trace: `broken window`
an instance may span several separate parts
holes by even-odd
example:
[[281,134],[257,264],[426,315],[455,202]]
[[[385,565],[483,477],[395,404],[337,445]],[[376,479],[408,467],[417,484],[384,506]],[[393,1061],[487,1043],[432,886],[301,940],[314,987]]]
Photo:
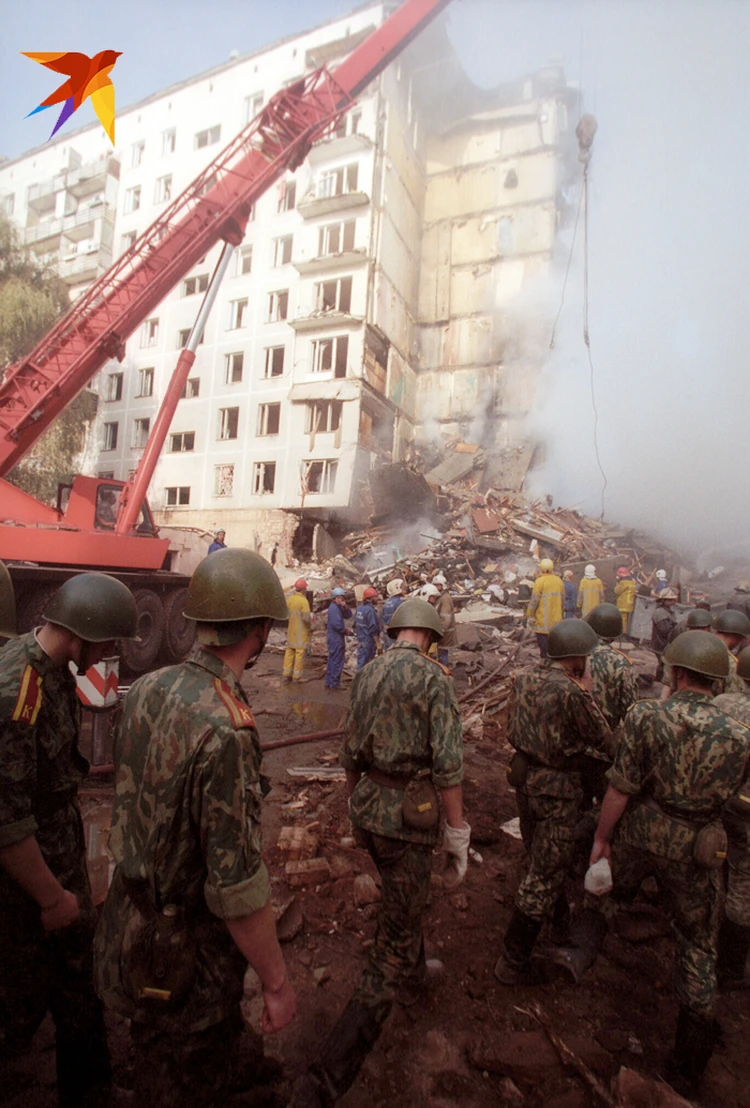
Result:
[[348,341],[348,335],[341,335],[334,338],[326,338],[312,341],[312,359],[311,366],[312,372],[320,373],[333,371],[336,378],[346,377],[347,373]]
[[265,378],[277,377],[283,375],[285,359],[285,346],[274,347],[266,348],[265,353],[265,370],[264,374]]
[[275,484],[276,463],[272,462],[260,462],[253,465],[253,493],[256,495],[268,494],[274,492]]
[[358,184],[358,163],[353,163],[347,166],[328,171],[321,176],[318,187],[318,198],[336,197],[355,192]]
[[145,321],[142,325],[140,336],[140,347],[155,347],[158,342],[159,322],[159,318],[155,317]]
[[236,255],[235,276],[242,276],[250,274],[252,269],[252,246],[245,246],[240,249]]
[[135,242],[137,235],[138,234],[134,231],[123,234],[121,241],[121,252],[124,253],[132,247]]
[[105,400],[109,402],[121,400],[123,388],[123,373],[108,374]]
[[195,431],[173,433],[170,437],[170,452],[191,452],[194,450],[195,438]]
[[244,359],[244,352],[235,352],[225,356],[225,384],[233,384],[240,383],[243,377]]
[[107,451],[116,450],[118,441],[118,430],[119,426],[118,422],[108,422],[103,425],[103,433],[102,450]]
[[174,506],[187,506],[190,502],[190,486],[183,486],[179,487],[165,487],[165,506],[169,507]]
[[306,461],[302,463],[303,471],[303,494],[322,493],[333,493],[335,489],[335,483],[338,465],[337,460],[325,460],[321,461]]
[[125,191],[124,206],[124,210],[125,214],[130,214],[139,210],[141,203],[141,186],[135,186]]
[[223,440],[236,439],[238,435],[239,409],[238,407],[219,409],[219,432],[218,439]]
[[238,329],[244,327],[247,321],[248,307],[248,299],[245,298],[237,300],[231,301],[229,306],[230,308],[229,329]]
[[231,496],[233,492],[234,464],[226,464],[214,466],[214,486],[213,495],[219,497]]
[[212,127],[196,133],[194,143],[196,149],[200,149],[219,142],[221,135],[221,125],[216,125]]
[[287,320],[289,291],[287,290],[282,290],[269,294],[268,315],[268,322],[277,322]]
[[337,432],[341,423],[342,401],[315,401],[306,403],[305,420],[305,434]]
[[131,149],[131,168],[136,168],[141,165],[145,148],[145,140],[140,140],[132,144]]
[[275,435],[279,433],[280,421],[280,403],[272,403],[268,404],[260,404],[258,410],[258,425],[257,436]]
[[188,379],[184,388],[181,394],[181,398],[194,398],[199,396],[200,390],[200,378],[196,377]]
[[208,284],[208,273],[190,277],[183,282],[182,293],[183,297],[194,295],[198,293],[202,293],[206,291]]
[[150,418],[139,418],[134,420],[133,431],[132,447],[136,449],[141,449],[145,447],[148,439],[150,428]]
[[176,132],[175,127],[162,132],[162,155],[168,155],[175,152],[176,144]]
[[[188,328],[182,329],[178,332],[178,344],[177,342],[178,349],[183,349],[187,346],[192,329],[193,328]],[[199,339],[199,345],[204,342],[204,333],[202,332]]]
[[172,175],[166,175],[156,180],[155,184],[154,203],[161,203],[170,201],[172,196]]
[[145,368],[139,370],[138,377],[138,392],[135,394],[139,397],[148,397],[153,395],[154,368]]
[[351,307],[352,276],[317,283],[315,287],[316,300],[315,305],[316,311],[330,311],[349,312]]
[[319,230],[318,256],[323,256],[337,254],[354,249],[356,220],[350,220],[322,226]]
[[277,209],[279,213],[294,210],[296,202],[296,182],[293,180],[289,181],[283,180],[279,187],[279,199]]
[[291,263],[292,252],[293,236],[289,235],[274,239],[273,249],[272,268]]

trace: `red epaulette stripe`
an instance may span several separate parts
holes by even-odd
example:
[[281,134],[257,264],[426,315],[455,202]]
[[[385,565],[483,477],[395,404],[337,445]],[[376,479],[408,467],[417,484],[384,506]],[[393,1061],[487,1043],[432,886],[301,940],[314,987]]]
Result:
[[232,723],[235,729],[246,727],[255,727],[255,721],[249,708],[235,697],[231,690],[218,676],[214,681],[214,686],[217,693],[229,712]]
[[11,717],[13,721],[26,723],[31,726],[35,725],[42,703],[43,696],[42,691],[42,678],[31,665],[27,664],[23,672],[20,690],[14,710]]

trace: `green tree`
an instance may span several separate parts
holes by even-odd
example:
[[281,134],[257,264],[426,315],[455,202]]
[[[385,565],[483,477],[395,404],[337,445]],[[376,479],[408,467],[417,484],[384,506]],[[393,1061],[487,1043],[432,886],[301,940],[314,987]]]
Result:
[[[0,380],[7,367],[26,356],[69,306],[68,288],[51,268],[39,262],[22,244],[15,228],[4,216],[0,216]],[[51,504],[56,501],[58,483],[72,479],[75,458],[84,447],[88,428],[96,413],[96,399],[85,391],[67,408],[8,476],[8,480],[32,495]]]

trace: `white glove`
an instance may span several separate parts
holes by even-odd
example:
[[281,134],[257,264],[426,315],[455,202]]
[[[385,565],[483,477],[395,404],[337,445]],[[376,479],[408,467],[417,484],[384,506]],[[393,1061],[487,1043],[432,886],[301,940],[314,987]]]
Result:
[[454,889],[463,881],[468,865],[468,854],[471,831],[470,825],[465,821],[462,828],[458,829],[446,824],[444,828],[444,834],[442,848],[448,856],[448,863],[443,878],[444,886],[449,889]]

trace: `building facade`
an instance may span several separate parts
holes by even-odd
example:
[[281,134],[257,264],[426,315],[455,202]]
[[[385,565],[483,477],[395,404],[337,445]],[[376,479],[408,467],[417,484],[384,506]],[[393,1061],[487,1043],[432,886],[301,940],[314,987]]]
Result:
[[[491,92],[477,90],[463,73],[440,22],[429,28],[368,88],[334,133],[314,147],[304,164],[261,197],[212,310],[150,489],[150,500],[157,522],[228,531],[229,544],[251,546],[267,555],[277,545],[283,560],[308,550],[314,524],[342,530],[366,522],[368,473],[377,464],[404,459],[411,443],[441,433],[505,445],[518,439],[521,418],[532,404],[537,361],[518,355],[511,338],[514,297],[553,263],[557,232],[567,210],[565,191],[571,180],[569,124],[577,99],[557,68]],[[16,222],[29,248],[55,265],[75,294],[108,268],[281,87],[322,63],[334,65],[383,19],[386,4],[373,3],[325,25],[219,67],[118,113],[115,151],[97,123],[0,166],[0,207]],[[95,383],[99,406],[87,471],[123,480],[136,467],[181,348],[185,346],[221,248],[216,246],[176,287],[128,340],[124,360],[106,365]]]

